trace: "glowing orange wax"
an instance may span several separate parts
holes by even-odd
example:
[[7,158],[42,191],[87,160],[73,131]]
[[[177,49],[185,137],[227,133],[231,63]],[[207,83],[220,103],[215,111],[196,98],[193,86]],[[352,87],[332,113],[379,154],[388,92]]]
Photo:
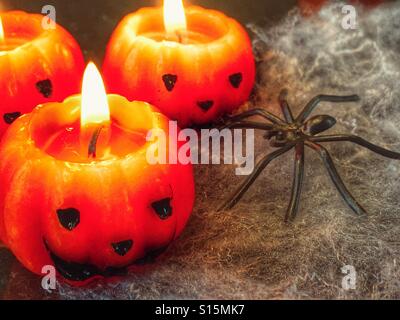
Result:
[[30,111],[39,104],[51,101],[61,101],[70,95],[78,93],[84,66],[83,56],[78,44],[68,32],[58,25],[53,29],[44,30],[42,26],[43,15],[31,14],[20,11],[0,12],[0,137],[13,121],[21,115]]
[[[81,131],[79,121],[67,127],[61,129],[50,137],[42,147],[43,151],[61,160],[73,162],[89,162],[93,161],[87,156],[87,149],[83,153],[80,149],[80,135]],[[100,134],[98,143],[97,144],[97,160],[104,160],[111,159],[114,157],[121,157],[125,156],[129,153],[136,151],[146,143],[146,132],[133,132],[129,131],[122,127],[116,124],[114,120],[110,126],[110,144],[104,144],[102,135]]]
[[[109,277],[120,273],[135,262],[154,252],[161,252],[182,233],[192,211],[194,199],[194,183],[191,165],[175,164],[150,164],[147,158],[147,151],[158,143],[145,140],[149,129],[160,129],[169,137],[169,119],[148,103],[142,102],[129,102],[126,98],[116,95],[106,95],[97,69],[91,63],[84,76],[83,94],[67,98],[64,102],[43,104],[15,121],[6,132],[0,144],[0,238],[11,250],[26,268],[40,275],[44,265],[54,265],[59,277],[75,285],[82,285],[98,277]],[[91,136],[100,125],[105,131],[100,133],[97,143],[97,157],[89,157],[87,145],[82,151],[82,134]],[[168,153],[177,151],[167,145],[163,149]]]
[[[96,161],[112,159],[112,158],[125,156],[129,153],[136,151],[146,143],[146,136],[147,132],[143,130],[132,131],[127,127],[120,124],[118,117],[113,113],[114,117],[111,119],[109,103],[101,77],[97,69],[93,63],[89,63],[83,81],[82,96],[78,96],[70,98],[64,102],[63,109],[56,105],[49,107],[48,113],[54,112],[53,118],[59,119],[58,113],[65,113],[64,109],[68,109],[68,114],[80,116],[67,126],[62,126],[52,132],[45,132],[45,136],[49,139],[38,139],[41,149],[45,152],[64,161],[77,162],[90,162],[93,160],[88,155],[88,147],[95,131],[100,125],[101,129],[96,144]],[[127,103],[123,98],[114,96],[113,100],[121,100],[118,104],[118,108]],[[44,118],[36,121],[44,121],[48,125],[49,121],[45,119]],[[140,107],[143,103],[135,103]],[[131,106],[136,104],[132,102]]]

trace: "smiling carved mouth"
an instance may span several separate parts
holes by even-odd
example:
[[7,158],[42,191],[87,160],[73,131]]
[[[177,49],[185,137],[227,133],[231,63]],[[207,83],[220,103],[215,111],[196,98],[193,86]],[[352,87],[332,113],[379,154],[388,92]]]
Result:
[[48,244],[46,240],[44,240],[44,244],[46,248],[50,255],[50,257],[54,263],[54,266],[60,275],[67,280],[77,282],[82,282],[90,279],[96,277],[103,277],[107,278],[110,277],[123,276],[127,274],[127,270],[129,266],[136,264],[143,265],[141,264],[151,263],[168,248],[168,246],[158,249],[150,251],[143,258],[136,260],[128,265],[123,267],[108,267],[103,270],[92,264],[78,263],[64,260],[58,256],[50,249]]
[[119,268],[113,267],[109,267],[104,270],[100,269],[94,265],[90,264],[83,264],[64,260],[58,256],[50,249],[48,244],[46,240],[44,240],[44,244],[46,248],[50,255],[50,257],[54,263],[54,266],[59,274],[64,278],[71,281],[78,282],[82,282],[94,277],[98,276],[107,277],[119,276],[126,275],[127,271],[127,266]]

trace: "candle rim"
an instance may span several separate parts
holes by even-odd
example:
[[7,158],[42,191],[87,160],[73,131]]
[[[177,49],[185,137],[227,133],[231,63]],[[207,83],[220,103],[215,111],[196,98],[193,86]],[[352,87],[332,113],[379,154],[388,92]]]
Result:
[[[145,139],[144,144],[133,152],[128,152],[123,156],[114,156],[104,159],[95,159],[91,161],[72,161],[58,158],[55,156],[43,150],[43,145],[38,143],[37,134],[37,127],[38,123],[41,123],[39,116],[44,116],[43,112],[47,109],[47,113],[51,111],[56,114],[60,114],[62,112],[72,111],[72,116],[70,116],[69,121],[59,125],[59,130],[67,127],[77,121],[79,122],[80,110],[79,102],[81,98],[80,93],[67,98],[62,102],[51,102],[37,106],[31,113],[21,117],[21,121],[28,116],[27,122],[28,134],[29,143],[34,145],[35,149],[42,154],[53,159],[55,161],[71,166],[89,166],[104,165],[102,166],[112,165],[117,162],[121,161],[122,162],[145,152],[153,142],[149,142]],[[124,97],[116,94],[108,94],[107,97],[109,101],[111,117],[111,121],[118,121],[118,118],[113,117],[115,111],[119,109],[123,110],[125,108],[119,107],[115,107],[113,102],[109,99],[117,99],[119,103],[130,104],[142,104],[148,107],[147,112],[151,118],[151,122],[147,128],[142,128],[143,132],[153,129],[161,129],[160,124],[163,119],[168,119],[159,112],[157,108],[148,103],[141,101],[130,101]],[[56,122],[61,119],[52,117],[52,121]],[[141,107],[139,113],[143,114],[144,107]],[[134,130],[128,129],[127,131],[135,132]],[[47,123],[47,127],[51,124]]]
[[[7,43],[7,40],[22,38],[28,40],[20,45],[8,50],[2,50],[1,47],[2,44],[0,42],[0,51],[3,55],[6,54],[11,53],[14,51],[22,49],[30,45],[34,44],[41,39],[47,36],[55,31],[55,29],[44,29],[42,26],[42,20],[44,16],[40,14],[33,13],[29,13],[25,11],[19,10],[9,10],[11,11],[0,12],[1,19],[2,19],[4,34],[4,42]],[[26,32],[21,33],[17,33],[16,30],[20,31],[22,30]],[[56,24],[56,28],[60,28],[58,24]]]
[[[233,24],[239,22],[219,11],[195,5],[192,5],[185,7],[185,11],[187,20],[187,30],[190,32],[196,32],[211,38],[212,40],[202,43],[197,43],[193,44],[189,43],[182,43],[166,39],[158,40],[144,36],[149,33],[154,33],[165,34],[162,16],[163,12],[163,7],[144,7],[126,16],[121,23],[124,24],[125,20],[125,32],[129,33],[133,39],[145,39],[154,43],[162,45],[163,44],[188,47],[207,46],[221,42],[229,35],[234,26]],[[192,15],[198,15],[203,13],[201,12],[206,12],[207,14],[203,16],[208,18],[207,22],[209,26],[213,27],[215,32],[217,28],[213,22],[212,24],[212,19],[216,19],[219,23],[218,26],[223,28],[223,31],[217,30],[218,36],[211,37],[207,34],[191,29],[193,21],[192,19]],[[151,15],[149,14],[157,15],[161,15],[160,24],[159,29],[153,30],[149,30],[146,32],[141,31],[140,28],[143,22],[143,15]]]
[[[5,53],[7,53],[15,51],[15,50],[23,48],[30,44],[36,38],[21,37],[17,37],[13,36],[11,37],[8,35],[3,42],[0,42],[0,52]],[[12,45],[8,44],[14,40],[21,40],[21,42],[14,45],[13,43],[10,44]],[[7,46],[11,46],[9,47],[11,48],[7,48]]]

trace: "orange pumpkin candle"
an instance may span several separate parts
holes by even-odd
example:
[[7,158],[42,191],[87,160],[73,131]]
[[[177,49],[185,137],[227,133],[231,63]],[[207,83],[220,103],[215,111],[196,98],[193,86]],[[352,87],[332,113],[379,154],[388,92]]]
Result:
[[[149,129],[160,129],[168,132],[169,120],[146,102],[130,102],[121,96],[105,94],[101,89],[101,78],[96,68],[90,64],[84,77],[83,96],[73,96],[60,103],[48,103],[34,109],[32,113],[22,116],[11,125],[0,146],[0,237],[27,269],[40,274],[44,265],[54,265],[60,276],[73,284],[81,284],[100,276],[112,276],[148,254],[159,253],[180,235],[190,215],[194,199],[194,183],[191,165],[174,164],[152,165],[147,162],[146,151],[155,143],[145,140]],[[82,152],[82,135],[97,127],[102,127],[105,131],[100,131],[97,137],[96,156],[88,152],[90,145]],[[88,82],[98,86],[96,90]]]
[[231,112],[248,99],[254,84],[255,76],[255,64],[250,40],[245,30],[239,23],[220,12],[195,6],[187,7],[185,12],[181,0],[165,0],[164,9],[160,7],[144,8],[125,17],[114,32],[108,46],[103,69],[107,86],[111,92],[121,94],[132,100],[136,99],[146,101],[155,105],[171,118],[178,121],[182,128],[191,124],[204,124],[216,119],[222,114]]
[[20,11],[11,11],[0,13],[0,133],[0,137],[12,122],[22,114],[29,112],[38,104],[53,101],[61,101],[70,95],[78,93],[81,79],[84,68],[84,61],[79,45],[68,32],[58,25],[53,29],[43,29],[42,25],[43,15],[31,14]]

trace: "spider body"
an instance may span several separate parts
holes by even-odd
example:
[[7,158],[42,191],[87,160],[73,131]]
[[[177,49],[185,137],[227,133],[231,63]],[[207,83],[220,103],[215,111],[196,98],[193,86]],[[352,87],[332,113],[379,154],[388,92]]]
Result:
[[326,115],[311,117],[307,122],[303,123],[288,123],[266,133],[265,137],[269,140],[272,147],[283,147],[288,144],[301,142],[318,134],[328,130],[336,124],[336,121],[333,117]]
[[[288,90],[283,90],[278,98],[284,119],[280,118],[264,109],[253,109],[238,115],[229,118],[223,128],[253,128],[265,131],[265,138],[269,140],[272,147],[277,148],[274,152],[266,155],[256,166],[252,174],[245,180],[231,197],[219,210],[230,209],[235,206],[269,163],[292,149],[295,149],[294,170],[291,198],[286,215],[285,221],[294,220],[298,211],[304,174],[305,148],[311,149],[320,156],[328,172],[333,183],[346,203],[356,214],[361,215],[366,213],[362,206],[357,202],[346,187],[340,176],[328,151],[319,143],[330,142],[352,142],[388,158],[395,159],[400,159],[400,154],[383,148],[373,144],[357,136],[351,135],[320,135],[336,125],[336,119],[328,115],[319,115],[311,117],[309,116],[321,101],[338,103],[343,102],[356,102],[361,99],[356,95],[346,96],[320,95],[313,98],[295,119],[287,100]],[[268,122],[253,121],[248,119],[257,116],[262,118]]]

